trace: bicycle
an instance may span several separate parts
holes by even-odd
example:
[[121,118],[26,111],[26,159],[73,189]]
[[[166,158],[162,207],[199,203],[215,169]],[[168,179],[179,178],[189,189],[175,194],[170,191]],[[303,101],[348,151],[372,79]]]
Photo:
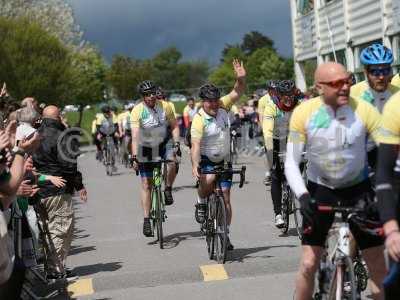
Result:
[[125,168],[129,168],[130,156],[129,145],[130,147],[131,142],[131,138],[129,134],[125,134],[122,139],[120,146],[120,156],[121,164],[125,166]]
[[157,234],[157,240],[159,243],[160,249],[164,249],[163,230],[163,224],[167,218],[165,207],[165,201],[164,196],[162,191],[163,185],[165,181],[167,172],[167,163],[174,162],[170,160],[166,160],[162,159],[154,163],[155,167],[153,171],[153,185],[151,197],[151,203],[150,218],[152,222],[153,236],[155,230]]
[[[373,234],[378,235],[382,234],[381,228],[378,228],[376,224],[374,229],[367,229],[358,219],[365,217],[364,209],[355,207],[327,206],[318,206],[318,212],[335,213],[335,217],[339,217],[340,221],[334,220],[335,229],[331,230],[327,240],[326,251],[322,258],[318,273],[318,290],[314,296],[313,300],[331,300],[335,299],[355,300],[360,299],[360,284],[357,282],[363,278],[357,279],[354,268],[355,264],[351,256],[351,249],[350,242],[351,234],[349,226],[349,222],[354,221],[364,230]],[[328,254],[329,240],[334,236],[338,237],[333,246],[333,252]],[[370,222],[367,220],[363,219],[363,222]]]
[[227,239],[228,239],[226,210],[224,198],[221,187],[221,181],[227,176],[235,174],[240,174],[240,180],[239,187],[242,188],[244,184],[246,167],[244,165],[239,169],[234,169],[228,165],[227,167],[223,166],[214,168],[213,170],[207,171],[199,169],[199,174],[212,174],[216,176],[215,181],[215,187],[213,193],[207,197],[207,205],[205,221],[201,226],[201,231],[205,232],[208,253],[210,259],[216,259],[217,262],[222,264],[225,263],[227,254]]
[[105,137],[105,141],[103,147],[103,153],[104,151],[103,158],[104,156],[103,162],[106,168],[106,173],[108,176],[112,176],[113,170],[115,163],[115,147],[114,142],[113,135],[106,135]]
[[239,153],[238,148],[238,138],[242,136],[241,135],[236,129],[231,128],[230,133],[230,154],[231,160],[233,164],[237,164],[238,162],[238,157]]
[[[293,209],[292,209],[297,233],[300,240],[302,240],[303,235],[302,228],[302,216],[300,208],[301,208],[300,203],[298,198],[294,196],[293,201]],[[302,157],[303,157],[301,166],[300,166],[304,183],[307,185],[307,161],[306,154],[307,153],[303,152]]]
[[301,226],[298,217],[299,212],[300,214],[300,209],[296,205],[295,201],[295,197],[286,179],[286,177],[283,171],[284,169],[284,159],[287,153],[278,153],[279,161],[282,172],[281,189],[282,187],[281,206],[281,213],[284,223],[282,227],[280,228],[282,233],[285,234],[288,232],[289,227],[290,215],[294,213],[294,217],[297,231],[299,232],[299,226]]

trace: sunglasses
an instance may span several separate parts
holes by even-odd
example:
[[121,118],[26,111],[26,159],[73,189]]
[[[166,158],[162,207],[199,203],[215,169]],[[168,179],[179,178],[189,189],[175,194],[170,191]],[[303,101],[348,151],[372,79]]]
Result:
[[341,79],[337,80],[328,82],[320,82],[318,83],[323,84],[335,89],[341,89],[345,84],[352,85],[353,82],[352,77],[352,76],[347,77],[349,78]]
[[390,75],[392,71],[390,67],[386,67],[388,68],[372,68],[368,69],[368,74],[369,74],[375,77],[384,76],[388,76]]
[[143,92],[143,96],[145,97],[149,97],[153,96],[157,97],[157,95],[155,91],[149,91],[147,92]]

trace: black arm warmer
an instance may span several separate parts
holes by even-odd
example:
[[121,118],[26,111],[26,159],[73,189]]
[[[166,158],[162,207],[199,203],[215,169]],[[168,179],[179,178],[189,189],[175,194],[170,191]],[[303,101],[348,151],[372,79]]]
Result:
[[393,191],[394,179],[394,169],[398,155],[397,145],[384,144],[380,144],[379,148],[378,157],[378,162],[376,180],[376,186],[377,190],[376,193],[378,201],[378,205],[380,217],[383,223],[384,223],[390,220],[396,219],[397,215],[398,202],[397,191]]

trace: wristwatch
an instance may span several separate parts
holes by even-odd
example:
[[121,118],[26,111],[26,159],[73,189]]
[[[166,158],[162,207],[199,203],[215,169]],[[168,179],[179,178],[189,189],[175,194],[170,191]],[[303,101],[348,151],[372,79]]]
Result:
[[26,152],[21,148],[17,146],[15,146],[12,150],[13,155],[22,155],[20,156],[25,157]]

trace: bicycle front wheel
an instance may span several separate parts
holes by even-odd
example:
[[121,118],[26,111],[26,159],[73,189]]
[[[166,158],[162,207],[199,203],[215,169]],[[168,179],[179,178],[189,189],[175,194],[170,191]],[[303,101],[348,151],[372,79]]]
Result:
[[227,224],[226,209],[223,197],[217,195],[215,199],[216,201],[216,233],[214,236],[215,255],[217,262],[222,264],[226,262],[227,246],[227,240],[228,236],[227,229]]
[[206,227],[206,240],[208,253],[211,260],[214,258],[214,242],[215,228],[214,230],[216,217],[215,218],[216,207],[214,199],[212,197],[214,196],[211,196],[207,201],[207,206]]
[[163,242],[163,211],[162,198],[162,194],[160,189],[158,189],[157,193],[156,210],[157,229],[157,233],[160,249],[163,249],[164,247]]
[[330,290],[328,300],[355,300],[359,299],[357,295],[358,294],[357,289],[352,260],[350,257],[344,257],[336,266],[330,287]]

